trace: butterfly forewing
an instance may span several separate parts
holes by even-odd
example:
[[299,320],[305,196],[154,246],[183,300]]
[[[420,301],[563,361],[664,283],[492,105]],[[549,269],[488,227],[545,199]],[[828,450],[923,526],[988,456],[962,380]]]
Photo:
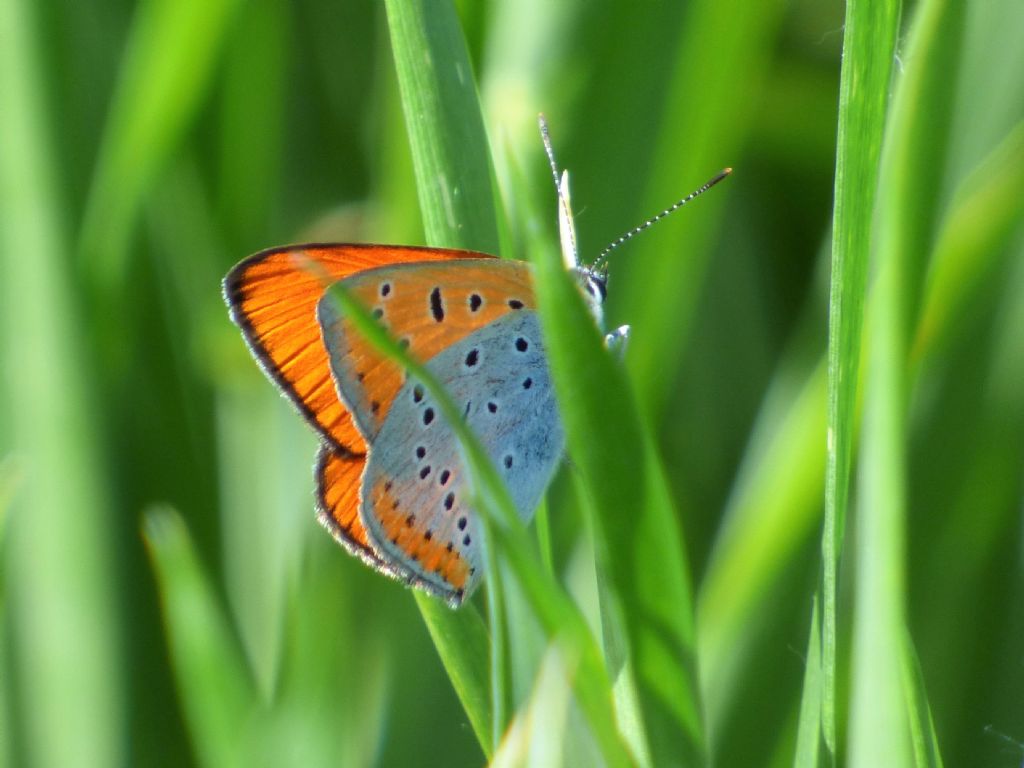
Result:
[[270,249],[247,258],[232,269],[223,281],[223,291],[234,321],[240,328],[253,353],[265,371],[316,429],[337,451],[363,453],[364,442],[342,402],[338,398],[316,315],[316,307],[325,290],[325,281],[332,282],[381,265],[471,258],[482,258],[480,254],[462,251],[408,247],[342,244],[338,245],[308,245]]
[[[534,308],[530,266],[521,262],[503,261],[488,257],[460,262],[456,271],[444,262],[424,262],[371,269],[343,280],[345,287],[379,318],[384,327],[420,361],[424,362],[507,313]],[[350,322],[340,317],[334,300],[328,295],[321,300],[318,312],[333,374],[343,401],[350,409],[362,435],[370,442],[374,440],[405,378],[402,366],[380,355],[354,328]]]

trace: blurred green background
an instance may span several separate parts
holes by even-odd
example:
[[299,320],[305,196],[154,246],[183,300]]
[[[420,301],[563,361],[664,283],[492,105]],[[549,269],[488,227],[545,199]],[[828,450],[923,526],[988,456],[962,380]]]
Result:
[[[233,263],[264,246],[307,241],[424,242],[383,4],[371,1],[157,0],[78,2],[0,0],[0,308],[3,399],[0,405],[1,762],[9,766],[223,765],[203,729],[231,729],[217,696],[274,702],[266,740],[268,765],[478,765],[484,758],[409,593],[345,555],[316,523],[312,509],[313,434],[262,377],[222,305],[219,280]],[[555,233],[554,197],[536,129],[536,113],[547,114],[559,163],[570,170],[583,258],[729,165],[736,170],[727,182],[612,257],[608,325],[633,324],[628,370],[656,435],[683,526],[697,602],[698,644],[711,749],[719,765],[791,764],[819,555],[825,469],[825,377],[830,240],[843,5],[807,0],[649,3],[496,1],[457,3],[476,78],[508,223],[507,255],[522,255],[518,194],[526,190]],[[1021,528],[1024,463],[1024,241],[1021,228],[1024,9],[1017,0],[989,0],[967,6],[948,84],[949,120],[930,127],[942,141],[931,200],[935,236],[908,352],[906,579],[908,620],[946,765],[1019,765],[1024,757],[1024,575]],[[162,605],[174,606],[195,625],[241,650],[188,665],[190,637],[166,632]],[[551,523],[557,567],[570,574],[579,520],[558,514],[572,469],[554,483]],[[852,562],[841,562],[839,700],[848,695]],[[187,579],[162,594],[145,538]],[[243,676],[253,690],[229,690]]]

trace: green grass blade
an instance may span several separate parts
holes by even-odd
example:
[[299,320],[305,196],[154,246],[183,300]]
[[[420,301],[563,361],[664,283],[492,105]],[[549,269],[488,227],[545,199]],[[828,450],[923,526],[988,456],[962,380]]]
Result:
[[[499,241],[487,143],[467,50],[453,6],[448,2],[430,4],[417,0],[413,2],[387,1],[388,22],[404,114],[411,147],[424,229],[429,245],[467,248],[496,253]],[[501,600],[490,599],[491,639],[492,711],[486,718],[478,712],[473,719],[492,723],[491,739],[482,744],[487,755],[496,747],[506,720],[506,698],[509,690]],[[500,592],[500,577],[492,562],[487,565],[490,590]],[[446,668],[465,668],[470,661],[442,654]],[[445,654],[458,653],[457,645],[437,649]],[[430,630],[433,636],[442,633],[439,628]],[[473,706],[475,701],[463,700],[464,705]],[[428,624],[433,615],[424,614]]]
[[821,763],[821,702],[820,697],[823,687],[821,679],[821,640],[818,596],[814,597],[803,684],[803,695],[801,699],[796,748],[793,763],[794,768],[817,768]]
[[421,0],[386,0],[389,28],[414,165],[427,243],[436,247],[467,248],[497,255],[499,240],[488,144],[464,39],[452,3]]
[[574,763],[580,756],[574,754],[569,760],[565,754],[567,727],[571,703],[571,687],[569,683],[574,672],[574,666],[559,656],[557,647],[552,646],[545,655],[539,670],[534,688],[524,708],[512,723],[491,763],[489,768],[515,768],[519,766],[532,766],[546,768]]
[[910,715],[911,737],[913,748],[915,768],[942,768],[942,760],[919,660],[909,632],[905,632],[905,637],[902,649],[903,681],[907,709]]
[[[632,218],[639,222],[678,198],[690,187],[700,183],[722,167],[739,164],[742,145],[755,122],[752,94],[736,84],[746,84],[756,94],[758,79],[768,71],[772,47],[787,4],[776,0],[724,4],[715,0],[699,0],[689,3],[665,90],[649,169]],[[708,246],[729,191],[721,187],[698,203],[698,210],[683,212],[661,226],[656,236],[641,238],[631,245],[630,254],[613,263],[613,270],[622,276],[623,293],[610,299],[635,330],[627,356],[641,406],[657,419],[670,395],[671,383],[688,346],[684,342],[665,344],[665,339],[686,339],[695,313],[712,251]],[[637,130],[637,115],[625,113],[622,133],[632,136]]]
[[835,714],[836,615],[836,581],[848,503],[851,455],[854,438],[854,410],[857,399],[864,301],[873,211],[878,183],[879,163],[900,14],[899,0],[853,0],[847,4],[840,89],[833,230],[828,359],[828,440],[823,541],[822,626],[823,677],[823,736],[833,757],[837,746]]
[[921,312],[911,351],[911,362],[916,367],[947,344],[958,317],[977,291],[984,278],[995,271],[1010,239],[1019,228],[1024,215],[1024,122],[1020,122],[1006,137],[966,178],[954,195],[950,210],[946,213],[929,270]]
[[531,250],[537,260],[537,296],[551,369],[566,430],[569,450],[584,479],[596,514],[595,528],[599,541],[600,567],[606,568],[617,604],[603,608],[607,619],[623,622],[629,642],[630,661],[637,681],[646,735],[654,764],[701,765],[706,759],[694,650],[693,604],[683,541],[660,462],[649,433],[643,428],[638,408],[622,368],[607,351],[572,277],[567,273],[557,252],[536,237]]
[[[539,561],[516,511],[504,482],[475,435],[464,422],[461,412],[438,379],[394,340],[371,313],[350,295],[342,283],[335,283],[328,289],[342,314],[375,349],[401,365],[411,376],[421,383],[437,404],[442,419],[448,423],[458,439],[467,463],[473,490],[472,508],[479,512],[484,531],[484,561],[488,580],[501,577],[503,570],[499,566],[507,566],[551,642],[565,643],[563,652],[579,660],[579,670],[574,679],[575,692],[605,758],[612,765],[626,765],[631,762],[615,728],[611,702],[611,690],[598,649],[582,616]],[[457,662],[464,665],[472,663],[471,657]],[[465,654],[467,649],[459,648],[458,653]]]
[[170,645],[170,652],[186,717],[200,761],[205,767],[245,765],[248,757],[260,754],[250,741],[257,734],[253,720],[257,712],[258,696],[247,670],[243,652],[233,635],[216,595],[216,590],[203,571],[184,523],[177,513],[168,509],[155,509],[146,513],[143,531],[159,586]]
[[800,544],[806,541],[819,518],[824,487],[825,454],[826,368],[823,360],[795,386],[786,381],[793,376],[785,364],[777,375],[753,431],[754,437],[745,456],[700,590],[698,606],[698,652],[709,723],[718,723],[734,699],[737,681],[743,677],[743,666],[753,641],[749,629],[760,606]]
[[963,4],[934,0],[918,6],[911,32],[904,75],[898,87],[887,132],[876,221],[877,294],[871,308],[871,333],[864,413],[864,438],[861,457],[857,587],[853,646],[850,754],[853,765],[869,765],[885,759],[896,765],[910,764],[914,757],[913,735],[922,733],[920,707],[909,708],[900,683],[909,641],[905,637],[905,518],[907,511],[907,411],[909,403],[908,350],[911,332],[921,299],[925,264],[932,247],[937,209],[936,192],[947,151],[947,135],[935,127],[948,125],[953,107],[947,83],[957,80],[964,15]]
[[130,238],[143,201],[167,159],[184,134],[210,84],[232,15],[240,0],[146,0],[137,6],[120,70],[120,80],[112,100],[88,198],[79,244],[82,267],[97,292],[96,300],[102,301],[123,288],[129,256]]
[[469,604],[458,611],[453,611],[439,601],[417,591],[415,597],[426,626],[442,660],[454,688],[465,709],[477,738],[487,753],[492,737],[490,698],[490,681],[487,673],[489,662],[487,628],[475,607]]
[[129,726],[123,700],[124,671],[115,561],[117,533],[111,512],[111,497],[91,389],[92,369],[68,263],[66,238],[69,215],[61,206],[62,184],[51,143],[54,127],[43,97],[51,92],[42,67],[38,4],[17,0],[1,0],[0,5],[0,228],[0,329],[5,407],[10,427],[4,449],[14,451],[23,480],[12,502],[6,548],[5,621],[9,635],[6,658],[16,673],[5,670],[6,706],[17,735],[5,733],[14,764],[48,767],[123,765]]

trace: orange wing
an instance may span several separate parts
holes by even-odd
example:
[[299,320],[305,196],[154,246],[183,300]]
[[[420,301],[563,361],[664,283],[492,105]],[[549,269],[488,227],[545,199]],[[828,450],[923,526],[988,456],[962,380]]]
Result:
[[[332,449],[330,445],[323,441],[319,449],[316,464],[316,503],[319,520],[348,551],[379,571],[406,584],[420,587],[456,606],[461,603],[471,581],[474,585],[480,578],[473,579],[473,570],[450,545],[442,545],[439,540],[432,543],[430,534],[419,535],[411,557],[433,574],[435,578],[426,578],[407,566],[382,558],[370,542],[359,513],[361,480],[367,459],[362,456],[347,456]],[[415,516],[397,510],[385,492],[375,492],[375,502],[378,506],[387,502],[387,509],[393,519],[385,518],[389,533],[393,528],[396,539],[413,535]]]
[[[389,332],[408,348],[413,357],[424,362],[510,311],[535,308],[531,266],[525,262],[487,258],[462,261],[455,270],[446,262],[430,261],[366,270],[347,279],[345,284],[353,296],[370,308]],[[331,301],[320,302],[318,310],[320,329],[341,397],[348,405],[361,435],[372,444],[388,413],[393,399],[404,383],[405,373],[400,365],[384,357],[358,333],[350,321],[341,317]]]
[[335,450],[324,441],[318,451],[315,468],[316,490],[316,503],[319,520],[345,548],[371,566],[392,575],[393,571],[377,554],[369,543],[359,515],[361,478],[366,462],[365,456],[346,455]]
[[[254,356],[264,370],[335,450],[344,454],[363,453],[366,446],[336,391],[316,314],[317,303],[325,291],[322,272],[332,280],[339,280],[371,268],[392,264],[471,258],[494,258],[474,252],[417,247],[347,244],[325,245],[312,244],[274,248],[260,252],[238,263],[223,280],[223,292],[233,320],[240,328]],[[311,261],[321,273],[308,267]]]

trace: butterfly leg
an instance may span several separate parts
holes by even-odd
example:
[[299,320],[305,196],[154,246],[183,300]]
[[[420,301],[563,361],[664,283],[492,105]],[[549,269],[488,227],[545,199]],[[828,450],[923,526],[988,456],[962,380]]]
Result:
[[622,325],[612,331],[605,336],[606,347],[621,358],[624,355],[630,331],[630,326],[626,325]]

